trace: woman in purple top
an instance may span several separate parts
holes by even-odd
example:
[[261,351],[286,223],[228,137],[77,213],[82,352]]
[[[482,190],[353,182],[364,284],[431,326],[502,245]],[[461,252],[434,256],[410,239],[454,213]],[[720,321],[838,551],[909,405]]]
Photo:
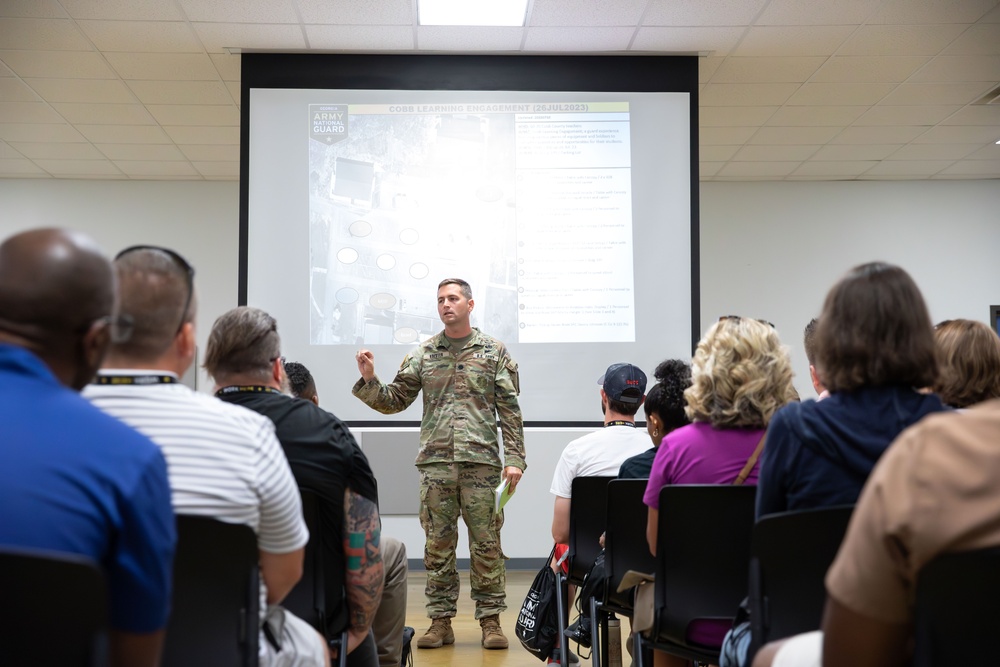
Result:
[[[727,315],[712,326],[698,345],[692,364],[692,385],[685,393],[687,414],[693,423],[668,434],[657,451],[644,497],[648,509],[647,536],[651,552],[656,555],[659,491],[665,484],[732,484],[757,450],[771,417],[780,407],[797,398],[792,382],[792,372],[788,353],[771,324],[757,320]],[[693,622],[689,630],[689,640],[703,644],[719,646],[731,623],[706,620]],[[654,666],[659,667],[687,664],[682,659],[657,651],[654,655]],[[753,463],[745,484],[756,484],[758,464]]]

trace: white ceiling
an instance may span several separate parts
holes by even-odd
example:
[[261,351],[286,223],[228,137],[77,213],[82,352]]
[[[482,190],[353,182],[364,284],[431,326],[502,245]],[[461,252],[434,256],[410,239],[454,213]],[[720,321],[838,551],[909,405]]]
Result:
[[985,105],[981,99],[1000,85],[1000,0],[530,0],[525,28],[417,27],[415,0],[0,0],[0,177],[237,180],[239,171],[240,56],[230,51],[249,50],[396,53],[700,53],[700,177],[704,180],[980,179],[1000,177],[1000,100]]

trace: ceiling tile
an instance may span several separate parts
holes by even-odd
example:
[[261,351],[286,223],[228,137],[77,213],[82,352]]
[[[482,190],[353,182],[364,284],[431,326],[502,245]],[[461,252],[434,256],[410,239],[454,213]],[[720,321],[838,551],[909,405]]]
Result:
[[959,23],[974,23],[996,6],[995,0],[886,0],[878,11],[870,17],[868,22],[890,24],[936,24]]
[[864,173],[876,165],[878,161],[821,161],[811,160],[801,164],[791,175],[796,176],[831,177],[853,177]]
[[442,51],[483,51],[498,52],[519,50],[524,33],[524,28],[502,27],[467,27],[445,26],[419,26],[417,30],[417,45],[421,50]]
[[107,19],[115,21],[124,20],[163,21],[170,21],[183,20],[184,16],[178,11],[176,3],[158,0],[77,0],[60,0],[61,4],[74,19]]
[[38,96],[30,87],[20,80],[13,78],[0,78],[0,100],[7,102],[30,102],[38,100]]
[[978,176],[984,178],[1000,178],[1000,160],[965,160],[957,162],[943,170],[941,173],[951,175]]
[[532,27],[527,29],[524,51],[537,52],[588,52],[624,51],[628,48],[634,32],[633,28],[623,27],[585,28]]
[[966,105],[978,99],[989,88],[982,83],[903,83],[898,86],[881,101],[883,105]]
[[104,59],[96,52],[42,51],[25,51],[0,51],[0,59],[18,76],[25,78],[39,77],[44,78],[107,79],[116,78],[114,73],[105,63]]
[[821,147],[815,154],[814,159],[821,161],[864,161],[883,160],[900,148],[902,144],[867,144],[863,145],[829,145]]
[[8,123],[0,125],[0,139],[9,142],[81,142],[85,139],[74,127],[68,124],[61,124]]
[[774,106],[764,106],[760,107],[700,107],[698,122],[701,127],[734,126],[755,126],[764,124],[775,112],[780,107]]
[[957,106],[896,106],[880,104],[871,108],[855,121],[855,125],[936,125],[963,107]]
[[412,25],[415,21],[410,0],[338,0],[335,4],[325,0],[296,0],[303,23],[321,24],[354,25]]
[[243,2],[234,2],[230,0],[177,0],[189,20],[194,22],[247,23],[295,23],[299,22],[292,0],[250,0]]
[[[968,56],[939,56],[934,59],[913,76],[912,82],[951,82],[970,81],[993,82],[1000,81],[1000,55],[972,55]],[[1000,42],[998,42],[998,51],[1000,51]]]
[[951,161],[924,160],[918,161],[893,161],[887,160],[879,163],[865,174],[870,177],[899,176],[906,176],[929,177],[951,165]]
[[183,145],[179,147],[185,157],[193,162],[223,161],[238,162],[240,159],[240,149],[238,145]]
[[994,103],[990,105],[971,105],[963,108],[953,115],[942,121],[942,125],[991,125],[1000,127],[1000,104]]
[[699,143],[706,146],[717,145],[742,145],[752,136],[757,128],[753,127],[719,127],[717,128],[701,128],[699,132]]
[[69,120],[61,117],[46,102],[12,102],[2,101],[0,105],[0,123],[47,123],[60,124]]
[[100,143],[96,147],[104,157],[116,161],[161,161],[182,161],[186,158],[177,147],[172,144],[140,144],[134,143],[118,144]]
[[143,106],[139,104],[101,104],[79,103],[56,103],[52,106],[69,122],[73,124],[110,125],[149,125],[154,124],[154,120]]
[[862,106],[828,106],[822,107],[800,106],[787,106],[781,108],[767,121],[766,125],[775,127],[786,126],[819,127],[826,126],[835,126],[842,127],[851,123],[865,112],[868,107]]
[[998,138],[998,128],[987,126],[948,126],[940,125],[926,131],[914,142],[923,143],[985,144],[995,142]]
[[854,106],[873,105],[886,96],[897,85],[890,83],[806,83],[787,101],[787,105],[798,106],[813,106],[846,105]]
[[727,56],[737,45],[745,29],[737,27],[641,27],[636,34],[631,47],[632,51],[653,51],[665,53],[698,53],[717,56]]
[[129,82],[128,86],[142,104],[224,105],[233,103],[230,93],[225,84],[219,81],[142,81],[134,80]]
[[106,54],[107,59],[123,79],[162,80],[217,80],[218,74],[211,59],[205,54],[179,54],[114,52]]
[[311,48],[345,51],[411,50],[415,48],[412,28],[408,26],[351,26],[329,25],[306,25],[306,34]]
[[223,126],[238,126],[240,122],[239,112],[234,104],[213,106],[201,105],[151,105],[147,107],[156,120],[162,125]]
[[67,18],[68,16],[56,0],[5,0],[0,5],[0,16],[4,17],[47,18]]
[[[1000,41],[1000,23],[976,24],[970,27],[944,49],[943,53],[949,55],[997,55],[997,45]],[[1000,4],[994,13],[1000,18]]]
[[807,81],[827,58],[821,56],[811,57],[740,57],[732,56],[725,59],[711,79],[711,83],[770,83],[793,82],[801,83]]
[[781,145],[811,144],[821,145],[830,141],[841,131],[841,127],[760,127],[748,143],[752,144]]
[[796,161],[789,162],[729,162],[717,173],[722,176],[759,177],[764,177],[785,176],[792,172],[795,168],[799,166],[800,162]]
[[302,27],[297,24],[268,24],[204,23],[194,23],[193,27],[208,53],[227,53],[227,48],[237,48],[245,50],[281,50],[290,51],[307,49]]
[[199,53],[203,50],[190,25],[184,22],[152,21],[108,21],[86,20],[77,22],[83,31],[101,51],[111,52],[180,53]]
[[870,126],[862,127],[856,126],[844,129],[831,143],[838,144],[905,144],[915,139],[929,129],[921,126]]
[[708,83],[700,96],[700,104],[704,106],[770,106],[784,104],[801,85],[794,83],[744,84],[720,84]]
[[54,176],[96,174],[118,175],[122,173],[109,160],[63,160],[42,159],[34,161],[38,166]]
[[527,24],[529,27],[550,26],[585,26],[589,27],[610,26],[635,26],[642,17],[647,0],[617,0],[612,6],[605,0],[534,0],[530,5],[530,13]]
[[134,102],[135,98],[123,82],[117,79],[64,79],[30,78],[23,80],[40,96],[48,102],[80,102],[103,103],[127,103]]
[[787,161],[800,161],[808,159],[821,147],[817,145],[746,145],[732,159],[736,161],[753,161],[757,162],[774,161],[778,162]]
[[975,145],[971,144],[909,144],[901,147],[887,159],[894,160],[957,160],[965,158],[975,151]]
[[1000,146],[994,143],[979,149],[968,155],[967,155],[965,159],[985,159],[1000,160]]
[[77,28],[73,21],[60,19],[6,18],[0,18],[0,42],[4,49],[46,51],[90,51],[92,46]]
[[838,50],[837,55],[844,56],[903,56],[922,55],[933,56],[939,53],[964,30],[965,26],[955,25],[866,25],[859,28]]
[[143,125],[122,126],[106,125],[76,125],[86,139],[96,144],[117,143],[162,144],[170,141],[161,128],[157,126]]
[[0,158],[0,176],[5,177],[12,175],[35,175],[42,176],[46,173],[40,168],[28,159],[8,158]]
[[195,176],[197,172],[191,163],[184,161],[144,161],[116,160],[114,163],[122,172],[131,177],[156,176]]
[[210,57],[216,69],[223,80],[228,82],[233,81],[237,82],[241,80],[241,58],[239,54],[211,54]]
[[756,25],[778,25],[783,26],[806,25],[861,25],[881,4],[881,0],[839,0],[835,3],[824,0],[771,0],[755,22]]
[[199,173],[207,177],[239,179],[239,162],[235,161],[201,161],[193,163]]
[[831,56],[854,30],[854,26],[783,26],[781,27],[751,27],[742,41],[732,54],[743,56]]
[[103,155],[91,143],[67,143],[45,142],[40,143],[22,142],[12,142],[12,146],[19,152],[30,159],[80,159],[84,160],[103,159]]
[[763,7],[768,4],[768,0],[715,0],[708,2],[701,0],[651,0],[643,18],[643,25],[650,26],[743,26],[751,23]]
[[167,126],[162,128],[176,144],[231,144],[240,145],[240,127],[219,127]]
[[699,161],[704,162],[724,162],[729,160],[742,147],[738,145],[731,145],[727,146],[699,146]]
[[813,83],[855,83],[900,82],[907,80],[917,69],[928,62],[929,58],[925,56],[834,56],[827,61],[812,78]]

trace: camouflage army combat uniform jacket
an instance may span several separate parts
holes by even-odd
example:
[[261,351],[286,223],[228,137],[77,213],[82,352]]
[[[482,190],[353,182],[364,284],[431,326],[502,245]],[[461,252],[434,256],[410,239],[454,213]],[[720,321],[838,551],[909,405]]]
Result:
[[503,343],[473,328],[473,335],[458,353],[453,353],[443,332],[436,335],[405,356],[395,378],[387,385],[376,376],[366,383],[362,377],[353,387],[352,393],[372,408],[384,414],[398,413],[411,405],[422,389],[424,395],[419,450],[415,464],[467,462],[501,466],[496,421],[499,415],[504,447],[504,465],[517,467],[523,470],[526,466],[521,412],[517,400],[519,390],[517,365],[511,358]]

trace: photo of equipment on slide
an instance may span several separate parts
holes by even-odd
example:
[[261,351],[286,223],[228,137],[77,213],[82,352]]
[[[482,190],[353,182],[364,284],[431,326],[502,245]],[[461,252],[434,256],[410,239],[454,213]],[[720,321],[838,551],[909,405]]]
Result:
[[631,342],[635,340],[635,299],[633,277],[632,186],[629,103],[587,101],[576,103],[308,104],[310,300],[310,344],[317,345],[417,344],[441,330],[434,297],[439,280],[455,276],[470,281],[476,306],[472,325],[507,343],[598,342]]

